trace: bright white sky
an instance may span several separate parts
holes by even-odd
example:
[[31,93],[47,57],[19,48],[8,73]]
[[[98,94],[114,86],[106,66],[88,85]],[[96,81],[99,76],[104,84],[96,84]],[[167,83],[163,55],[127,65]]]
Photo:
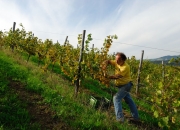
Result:
[[[21,22],[27,31],[32,31],[34,35],[41,39],[52,39],[55,43],[58,39],[61,45],[65,40],[66,36],[69,36],[69,41],[73,46],[77,46],[77,36],[85,30],[86,30],[86,35],[91,33],[93,40],[90,45],[94,44],[94,46],[100,49],[106,36],[115,34],[119,37],[114,42],[110,50],[110,53],[117,52],[124,52],[128,57],[135,56],[140,59],[142,50],[144,50],[144,59],[158,58],[167,55],[180,55],[180,0],[0,0],[0,30],[9,30],[13,26],[13,22],[16,22],[16,28],[18,28]],[[147,48],[148,47],[168,50],[170,51],[165,51]],[[144,47],[138,47],[140,46],[146,46]]]

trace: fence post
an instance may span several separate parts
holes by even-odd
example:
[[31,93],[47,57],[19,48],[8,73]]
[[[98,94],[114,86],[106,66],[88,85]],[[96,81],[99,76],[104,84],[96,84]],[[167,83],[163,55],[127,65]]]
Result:
[[[13,26],[13,34],[15,31],[16,21],[15,23],[14,21]],[[14,50],[14,43],[12,43],[11,45],[12,53]]]
[[68,39],[68,36],[67,35],[64,43],[64,45],[65,47]]
[[15,30],[16,22],[14,22],[13,25],[13,33]]
[[94,50],[94,44],[92,44],[92,50]]
[[136,95],[138,95],[139,90],[140,76],[142,65],[143,60],[144,50],[142,50],[141,60],[140,61],[138,71],[137,83],[136,90]]
[[162,60],[162,72],[163,84],[165,80],[165,78],[164,80],[165,76],[165,71],[164,62]]
[[84,46],[85,36],[86,30],[83,30],[82,41],[82,43],[80,44],[82,44],[80,52],[79,63],[78,70],[76,83],[75,92],[75,93],[76,98],[79,90],[80,82],[80,76],[81,68],[81,64],[83,57]]

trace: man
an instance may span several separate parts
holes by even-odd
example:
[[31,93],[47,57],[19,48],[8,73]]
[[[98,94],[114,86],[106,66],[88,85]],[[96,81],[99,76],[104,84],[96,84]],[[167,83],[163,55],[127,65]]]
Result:
[[132,85],[130,73],[130,68],[128,64],[126,63],[126,59],[127,59],[125,54],[123,53],[118,52],[115,57],[115,60],[108,60],[104,61],[104,65],[102,68],[104,71],[106,68],[108,64],[113,65],[115,68],[115,75],[110,76],[107,78],[113,79],[115,80],[115,84],[118,89],[118,92],[113,96],[113,100],[115,111],[117,121],[124,122],[124,116],[122,110],[122,99],[126,100],[125,101],[129,106],[132,116],[132,120],[137,121],[139,120],[139,117],[137,108],[132,98],[131,97],[130,93],[129,93],[133,84]]

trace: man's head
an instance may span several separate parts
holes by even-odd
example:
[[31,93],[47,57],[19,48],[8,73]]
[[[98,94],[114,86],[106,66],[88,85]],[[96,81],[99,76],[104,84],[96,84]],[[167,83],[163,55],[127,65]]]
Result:
[[117,52],[116,55],[115,59],[117,63],[121,63],[119,64],[124,63],[124,60],[125,62],[127,58],[125,54],[121,52]]

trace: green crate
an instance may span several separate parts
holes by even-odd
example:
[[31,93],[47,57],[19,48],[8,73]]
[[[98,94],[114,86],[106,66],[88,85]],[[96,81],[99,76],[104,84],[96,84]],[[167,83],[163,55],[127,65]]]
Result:
[[90,101],[90,106],[94,108],[95,108],[97,102],[97,98],[96,100],[93,96],[91,96]]
[[94,108],[98,108],[100,104],[101,99],[102,98],[98,97],[91,96],[90,99],[90,106]]
[[90,99],[90,106],[97,109],[97,108],[104,109],[109,109],[110,105],[111,105],[111,101],[108,99],[104,97],[100,98],[101,97],[97,97],[91,96]]

